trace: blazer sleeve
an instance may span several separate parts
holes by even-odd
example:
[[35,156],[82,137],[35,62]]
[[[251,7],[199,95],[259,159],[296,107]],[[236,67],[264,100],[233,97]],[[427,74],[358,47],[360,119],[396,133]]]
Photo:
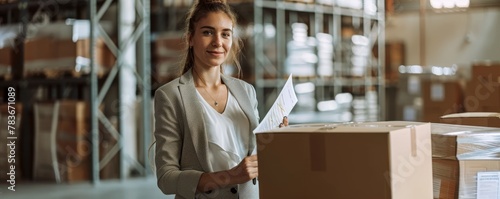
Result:
[[164,91],[159,88],[155,93],[154,103],[155,113],[155,129],[154,134],[156,141],[156,145],[155,160],[157,180],[159,189],[165,194],[175,194],[184,198],[194,198],[199,180],[203,172],[192,170],[181,170],[180,163],[180,160],[184,135],[177,118],[181,116],[176,113],[176,110],[180,108],[171,102],[172,101]]

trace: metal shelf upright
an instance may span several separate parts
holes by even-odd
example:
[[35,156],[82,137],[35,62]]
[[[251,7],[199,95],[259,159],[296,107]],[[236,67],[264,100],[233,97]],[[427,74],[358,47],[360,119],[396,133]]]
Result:
[[[99,23],[103,15],[113,2],[113,0],[106,0],[98,10],[96,0],[90,0],[89,5],[90,29],[90,40],[92,48],[90,48],[91,60],[90,88],[91,126],[92,154],[92,182],[99,185],[100,179],[99,172],[102,167],[107,164],[114,155],[119,152],[121,162],[120,171],[120,178],[123,180],[126,174],[124,171],[124,161],[131,161],[133,166],[144,176],[151,175],[147,152],[151,139],[150,135],[151,129],[149,123],[151,119],[150,115],[151,105],[150,54],[150,16],[149,14],[150,0],[137,0],[130,4],[130,1],[122,0],[116,1],[118,5],[118,11],[117,20],[119,25],[118,30],[119,39],[117,43],[113,42],[109,35],[106,33]],[[133,73],[141,98],[141,125],[143,140],[143,163],[125,157],[122,133],[125,129],[125,124],[124,115],[122,108],[123,99],[121,93],[130,88],[123,88],[123,81],[135,81],[123,76],[125,70],[129,70]],[[111,50],[115,56],[117,61],[104,82],[103,86],[99,89],[94,53],[94,49],[96,42],[96,31],[101,36],[106,44]],[[114,80],[119,82],[118,97],[118,105],[119,109],[118,116],[118,127],[117,129],[112,126],[110,120],[98,109]],[[108,132],[118,140],[116,144],[103,158],[99,158],[99,122],[103,124]],[[125,57],[126,53],[135,52],[136,45],[138,47],[137,58],[136,66],[125,61]],[[132,13],[136,13],[137,18],[133,17],[133,21],[130,21],[130,12],[124,12],[123,9],[129,8],[120,4],[126,4],[130,7],[133,7]]]

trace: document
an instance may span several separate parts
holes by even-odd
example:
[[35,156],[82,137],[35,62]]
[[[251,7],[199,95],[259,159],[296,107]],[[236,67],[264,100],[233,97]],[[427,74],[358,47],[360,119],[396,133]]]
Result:
[[477,175],[477,199],[500,199],[500,172],[478,172]]
[[264,132],[278,127],[280,123],[282,123],[284,116],[288,116],[295,105],[299,101],[294,90],[292,79],[292,75],[290,75],[283,88],[273,105],[264,118],[261,122],[253,132],[255,133]]

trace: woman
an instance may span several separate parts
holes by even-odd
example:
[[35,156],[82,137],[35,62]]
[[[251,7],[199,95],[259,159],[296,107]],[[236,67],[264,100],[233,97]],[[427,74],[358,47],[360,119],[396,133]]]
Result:
[[155,108],[156,168],[159,188],[166,194],[176,194],[176,198],[235,198],[248,199],[258,198],[258,184],[252,182],[258,175],[257,155],[253,155],[256,148],[255,139],[252,131],[258,124],[257,103],[255,89],[249,84],[241,80],[223,74],[223,64],[232,64],[240,70],[237,56],[240,51],[240,42],[233,36],[236,25],[236,19],[234,14],[226,3],[220,0],[200,0],[190,9],[186,21],[186,38],[187,48],[181,76],[159,88],[155,94]]

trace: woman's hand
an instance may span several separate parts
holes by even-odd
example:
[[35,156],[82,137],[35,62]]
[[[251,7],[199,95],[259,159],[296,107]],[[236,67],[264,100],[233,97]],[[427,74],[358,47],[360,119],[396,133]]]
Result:
[[249,180],[254,179],[258,176],[258,170],[257,155],[252,155],[246,157],[236,166],[229,170],[220,171],[216,172],[202,174],[198,183],[197,190],[199,192],[205,192],[213,190],[227,187],[248,182]]
[[279,128],[284,127],[289,125],[287,116],[284,116],[283,119],[282,123],[279,124]]
[[258,175],[258,166],[257,155],[252,155],[244,158],[239,164],[228,171],[231,176],[233,176],[236,181],[236,184],[239,184],[244,183],[248,181],[257,177]]

